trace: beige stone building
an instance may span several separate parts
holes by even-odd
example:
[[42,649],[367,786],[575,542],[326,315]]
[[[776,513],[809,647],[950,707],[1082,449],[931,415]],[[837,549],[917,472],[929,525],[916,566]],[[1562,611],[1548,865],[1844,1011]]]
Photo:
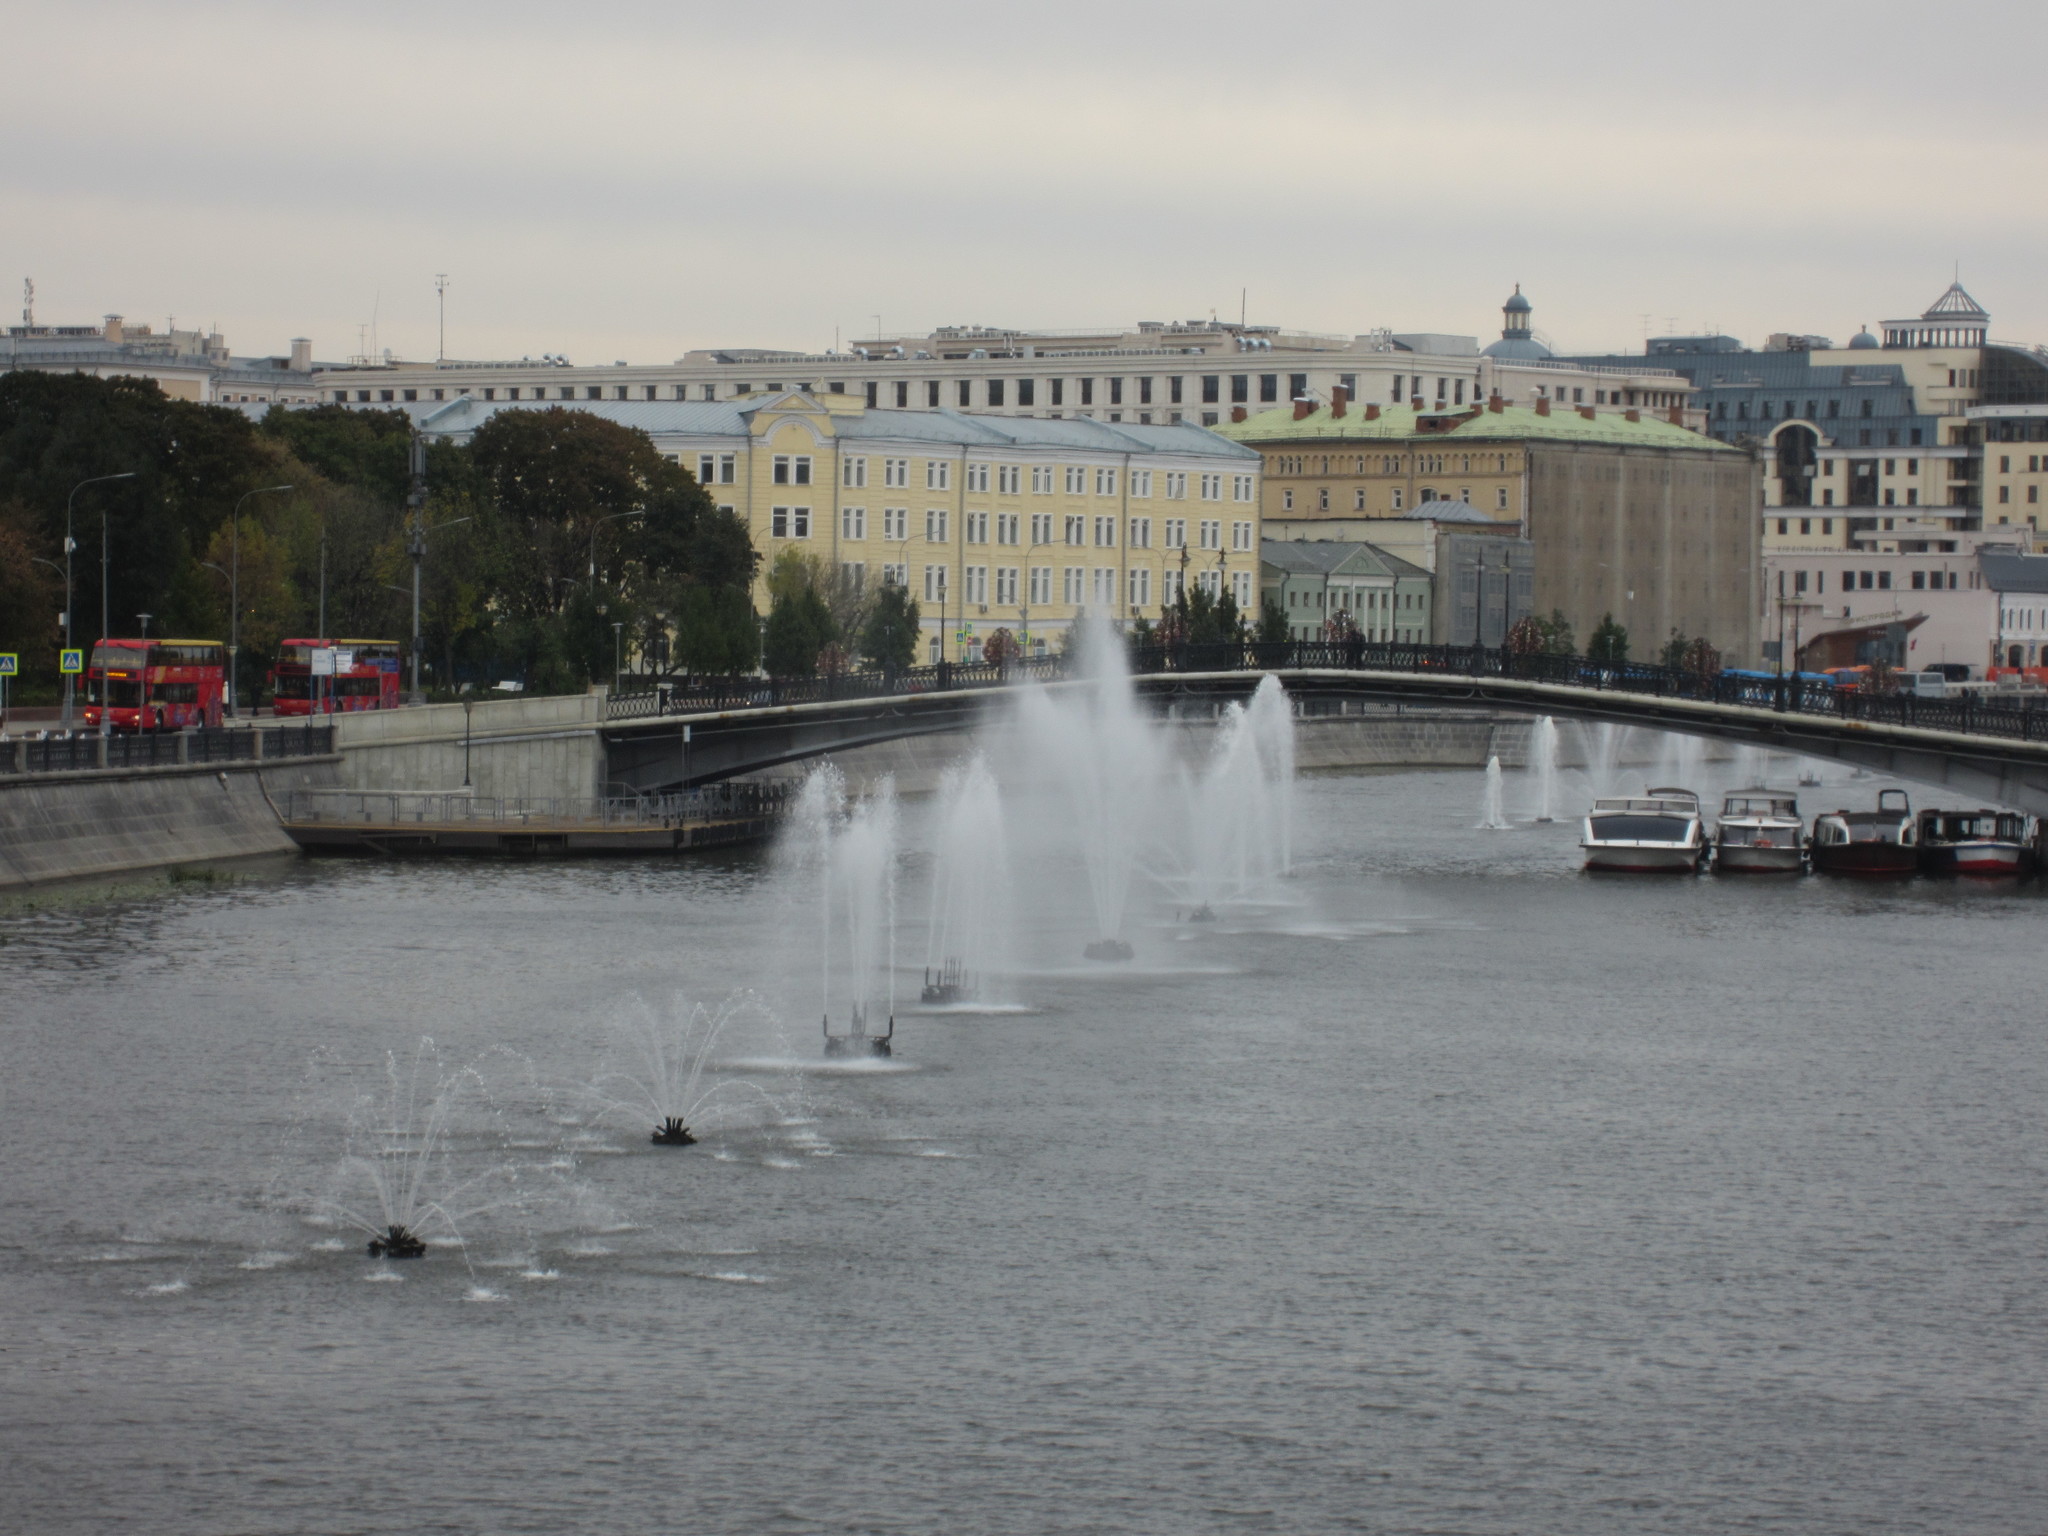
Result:
[[1640,411],[1561,407],[1544,397],[1525,407],[1496,398],[1459,412],[1353,404],[1340,397],[1334,404],[1266,413],[1217,430],[1260,451],[1266,464],[1262,506],[1270,532],[1303,538],[1323,520],[1349,535],[1433,502],[1460,501],[1531,542],[1533,611],[1562,610],[1582,644],[1606,613],[1628,628],[1636,655],[1652,654],[1673,631],[1711,640],[1733,665],[1756,660],[1761,582],[1757,472],[1752,456],[1684,426],[1681,406],[1661,417]]

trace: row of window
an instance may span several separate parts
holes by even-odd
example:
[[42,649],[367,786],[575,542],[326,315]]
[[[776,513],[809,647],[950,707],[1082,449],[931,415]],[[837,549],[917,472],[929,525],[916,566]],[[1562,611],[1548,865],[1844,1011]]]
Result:
[[[1042,513],[1029,516],[1030,547],[1055,546],[1113,548],[1117,546],[1118,518],[1070,514],[1060,518]],[[966,545],[994,543],[1003,546],[1021,546],[1026,522],[1021,514],[972,511],[964,514],[961,531]],[[770,533],[777,538],[810,538],[813,528],[813,510],[807,506],[776,506],[770,511]],[[901,542],[909,539],[909,508],[880,508],[879,531],[884,542]],[[840,537],[857,543],[868,539],[868,508],[848,505],[840,509]],[[951,509],[927,509],[923,536],[926,543],[945,544],[951,540]],[[1223,550],[1223,519],[1195,520],[1196,547],[1206,551]],[[1188,548],[1189,519],[1159,518],[1163,549]],[[1125,535],[1128,548],[1153,548],[1153,517],[1130,517]],[[1256,525],[1247,519],[1230,523],[1230,549],[1238,553],[1251,553],[1256,547]]]
[[[1893,590],[1893,572],[1888,569],[1841,570],[1837,575],[1837,588],[1842,592]],[[1910,587],[1914,590],[1958,590],[1959,572],[1916,570],[1911,573]],[[1814,594],[1824,594],[1828,589],[1828,571],[1791,571],[1793,595],[1805,595],[1809,590],[1809,576]]]
[[[1269,462],[1270,473],[1281,475],[1378,474],[1388,476],[1404,474],[1406,461],[1401,453],[1361,454],[1349,456],[1349,469],[1346,456],[1289,454],[1277,456]],[[1445,455],[1439,451],[1414,454],[1413,472],[1417,474],[1442,474],[1451,458],[1457,458],[1459,471],[1471,474],[1477,457],[1479,473],[1508,473],[1510,456],[1506,453]],[[1484,462],[1488,458],[1496,460],[1491,467]]]
[[[1390,590],[1368,588],[1361,592],[1347,588],[1334,588],[1329,590],[1292,588],[1288,592],[1288,607],[1313,607],[1321,611],[1345,611],[1370,614],[1401,610],[1414,610],[1422,607],[1422,594],[1414,592],[1400,593]],[[1355,601],[1362,595],[1364,602]]]
[[[963,565],[958,598],[964,606],[1046,606],[1054,603],[1054,575],[1059,575],[1059,602],[1069,606],[1115,607],[1119,601],[1119,570],[1115,567],[998,567]],[[1155,602],[1155,573],[1146,567],[1123,571],[1123,598],[1132,612],[1147,609]],[[956,594],[950,584],[951,568],[943,563],[922,566],[922,601],[939,606],[952,601]],[[1157,573],[1157,602],[1173,604],[1185,589],[1185,573],[1170,568]],[[1253,576],[1248,570],[1229,573],[1231,596],[1242,610],[1250,607]],[[1223,594],[1225,573],[1204,569],[1193,573],[1196,587],[1213,598]],[[907,565],[883,564],[879,569],[884,584],[908,586]],[[865,582],[866,564],[846,561],[841,569],[855,587]]]
[[[1321,487],[1315,493],[1315,511],[1324,512],[1332,511],[1332,496],[1330,487]],[[1368,507],[1367,491],[1363,486],[1353,489],[1352,511],[1365,511]],[[1498,486],[1495,493],[1496,511],[1505,511],[1510,509],[1510,492],[1507,486]],[[1281,511],[1296,510],[1295,490],[1288,488],[1281,492]],[[1404,510],[1404,490],[1398,487],[1391,490],[1391,508],[1396,511]],[[1435,488],[1424,487],[1417,504],[1443,499]],[[1459,487],[1456,499],[1476,507],[1470,487]]]
[[[1163,471],[1135,468],[1129,472],[1128,493],[1131,499],[1153,499],[1156,483],[1165,500],[1186,499],[1191,477],[1202,501],[1221,501],[1228,481],[1231,501],[1248,502],[1255,500],[1255,477],[1249,474],[1229,475],[1213,472]],[[1117,467],[1031,466],[1031,493],[1052,494],[1060,481],[1067,495],[1093,495],[1115,498],[1123,484],[1123,471]],[[964,490],[974,494],[988,494],[992,485],[998,495],[1021,495],[1023,466],[968,462],[964,467]],[[773,455],[771,469],[773,485],[813,485],[813,460],[811,455]],[[737,454],[705,452],[698,456],[698,480],[705,485],[736,483]],[[912,462],[909,458],[882,458],[882,489],[909,489]],[[841,459],[842,484],[849,489],[869,488],[869,459],[863,456],[846,456]],[[935,459],[925,461],[924,487],[932,492],[951,490],[953,460]]]

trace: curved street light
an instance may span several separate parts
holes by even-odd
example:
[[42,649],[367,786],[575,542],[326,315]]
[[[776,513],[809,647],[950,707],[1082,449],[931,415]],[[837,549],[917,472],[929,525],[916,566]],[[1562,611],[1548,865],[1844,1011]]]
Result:
[[[73,555],[76,549],[73,514],[77,492],[89,485],[136,478],[137,472],[129,472],[93,477],[76,483],[67,497],[66,524],[63,571],[66,591],[64,621],[65,649],[74,647],[74,624]],[[76,676],[67,672],[64,679],[62,726],[68,730],[72,722]],[[104,559],[104,526],[103,522],[103,563]]]

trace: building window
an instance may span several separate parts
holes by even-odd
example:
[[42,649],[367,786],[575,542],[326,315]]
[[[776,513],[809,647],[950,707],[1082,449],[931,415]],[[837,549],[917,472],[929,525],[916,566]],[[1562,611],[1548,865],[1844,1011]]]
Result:
[[1250,521],[1234,521],[1232,525],[1232,549],[1236,552],[1249,552],[1253,549],[1255,524]]
[[1278,375],[1268,374],[1259,376],[1259,398],[1261,403],[1273,403],[1278,401]]
[[1233,375],[1231,379],[1231,401],[1235,404],[1249,403],[1249,375]]
[[1318,511],[1327,512],[1330,508],[1329,489],[1321,486],[1318,490]]
[[946,600],[948,593],[947,575],[948,567],[944,565],[925,565],[924,570],[924,601],[930,603],[942,603]]
[[1221,550],[1221,521],[1204,519],[1199,523],[1199,547],[1206,551]]
[[1129,521],[1127,547],[1137,549],[1151,548],[1151,519],[1147,517],[1132,517]]
[[1291,512],[1294,508],[1294,491],[1289,488],[1282,491],[1282,510]]
[[1203,404],[1214,404],[1220,402],[1220,376],[1209,375],[1202,377],[1202,386],[1201,399]]
[[1013,513],[999,513],[996,518],[996,541],[1000,544],[1015,546],[1019,543],[1019,514]]
[[903,541],[908,539],[908,507],[903,507],[883,508],[883,539],[891,541]]
[[1183,403],[1183,380],[1181,376],[1173,376],[1168,380],[1169,390],[1169,403],[1177,405]]
[[971,381],[966,379],[957,380],[956,395],[959,408],[964,410],[971,407]]
[[842,484],[849,488],[865,488],[867,484],[867,461],[865,457],[852,457],[842,460]]
[[1497,488],[1497,510],[1507,510],[1509,506],[1509,491],[1506,486]]
[[778,538],[804,539],[810,537],[810,509],[806,507],[774,507],[771,511],[771,536]]
[[[879,386],[877,381],[867,381],[865,385],[865,406],[869,409],[875,409],[878,404],[878,390]],[[679,386],[679,398],[681,398]]]
[[1095,495],[1100,496],[1113,496],[1117,494],[1118,473],[1116,469],[1099,469],[1095,473]]
[[1211,501],[1221,500],[1223,476],[1219,473],[1203,473],[1200,477],[1200,499]]
[[964,603],[985,606],[988,601],[988,567],[979,565],[972,565],[964,567]]
[[1086,518],[1079,515],[1068,515],[1064,520],[1064,542],[1069,546],[1080,547],[1086,544]]
[[1063,602],[1072,605],[1081,605],[1085,600],[1085,568],[1075,567],[1063,568]]
[[1115,547],[1115,538],[1117,519],[1112,516],[1099,516],[1094,519],[1094,542],[1097,547]]
[[1028,601],[1035,606],[1051,603],[1052,579],[1052,567],[1034,567],[1029,570],[1028,585]]
[[1164,547],[1168,549],[1177,549],[1184,548],[1186,544],[1186,520],[1178,518],[1165,519],[1164,528],[1165,539]]
[[964,542],[971,544],[986,544],[988,540],[988,514],[984,511],[971,511],[964,514]]
[[950,488],[950,476],[951,462],[946,460],[932,460],[927,462],[927,472],[926,481],[928,490],[946,490]]
[[1132,470],[1130,476],[1129,494],[1133,499],[1148,499],[1152,498],[1153,472],[1149,470]]
[[984,463],[971,463],[965,467],[965,490],[971,493],[987,494],[989,488],[990,478],[990,466]]
[[1086,494],[1086,469],[1078,466],[1067,466],[1065,474],[1065,488],[1067,494],[1076,496]]
[[1054,490],[1054,474],[1052,466],[1038,466],[1034,465],[1031,474],[1031,489],[1034,494],[1052,494]]
[[1053,542],[1053,516],[1047,513],[1035,513],[1031,515],[1030,528],[1031,542],[1033,546],[1047,545]]
[[1233,477],[1232,497],[1234,501],[1247,503],[1253,501],[1255,494],[1254,477],[1249,475],[1238,475]]
[[841,535],[843,539],[851,541],[864,541],[866,537],[865,509],[858,507],[843,507],[841,511]]
[[1135,611],[1141,611],[1150,606],[1151,580],[1151,571],[1147,568],[1132,568],[1128,573],[1129,581],[1129,607]]
[[1186,499],[1187,476],[1186,472],[1170,471],[1165,473],[1165,499]]
[[1018,572],[1016,568],[1000,567],[995,570],[995,594],[994,601],[1001,606],[1015,605],[1017,601],[1018,585]]
[[810,485],[812,459],[806,455],[777,455],[773,457],[772,474],[773,483],[780,485]]
[[1019,407],[1031,407],[1035,405],[1035,380],[1029,379],[1019,379],[1017,383],[1017,403]]
[[1004,406],[1005,389],[1004,385],[1005,381],[1001,379],[989,379],[987,383],[987,403],[990,408],[1000,408]]
[[1054,406],[1060,406],[1064,404],[1064,378],[1055,378],[1050,381],[1050,404]]
[[1103,611],[1112,610],[1117,604],[1117,570],[1112,567],[1097,567],[1094,573],[1094,603]]
[[1109,398],[1108,403],[1113,406],[1123,405],[1124,389],[1124,380],[1121,376],[1108,379],[1109,391]]
[[925,538],[928,543],[941,544],[947,542],[949,535],[949,512],[945,509],[927,509]]

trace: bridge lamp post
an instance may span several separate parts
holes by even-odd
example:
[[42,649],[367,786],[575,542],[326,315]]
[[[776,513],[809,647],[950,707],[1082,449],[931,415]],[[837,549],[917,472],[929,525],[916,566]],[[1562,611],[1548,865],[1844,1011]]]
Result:
[[292,484],[254,489],[238,499],[231,517],[231,633],[229,646],[230,664],[228,683],[227,713],[232,717],[238,714],[239,692],[239,604],[238,585],[239,553],[238,544],[239,522],[243,505],[254,496],[292,491]]
[[612,625],[615,632],[615,671],[613,693],[615,697],[620,691],[622,672],[622,621],[614,621]]
[[1020,605],[1021,650],[1025,659],[1029,660],[1031,655],[1029,630],[1031,559],[1032,553],[1039,547],[1051,548],[1063,547],[1054,541],[1034,541],[1025,547],[1022,557],[1024,561],[1024,572],[1023,601]]
[[[135,478],[137,473],[133,471],[85,479],[75,484],[67,498],[63,572],[65,580],[64,645],[67,650],[74,647],[74,618],[73,555],[76,549],[74,533],[74,509],[77,492],[90,485]],[[67,673],[64,677],[62,726],[69,730],[73,716],[76,675]],[[103,522],[103,570],[105,539]],[[103,610],[103,640],[105,614]]]
[[[950,588],[951,567],[941,567],[946,573],[948,580],[940,585],[939,598],[941,606],[940,623],[938,634],[940,664],[944,664],[946,651],[946,623],[947,605]],[[928,546],[936,546],[942,554],[946,553],[950,541],[934,541],[928,532],[906,535],[904,542],[906,546],[906,590],[908,586],[907,546],[913,539]]]

